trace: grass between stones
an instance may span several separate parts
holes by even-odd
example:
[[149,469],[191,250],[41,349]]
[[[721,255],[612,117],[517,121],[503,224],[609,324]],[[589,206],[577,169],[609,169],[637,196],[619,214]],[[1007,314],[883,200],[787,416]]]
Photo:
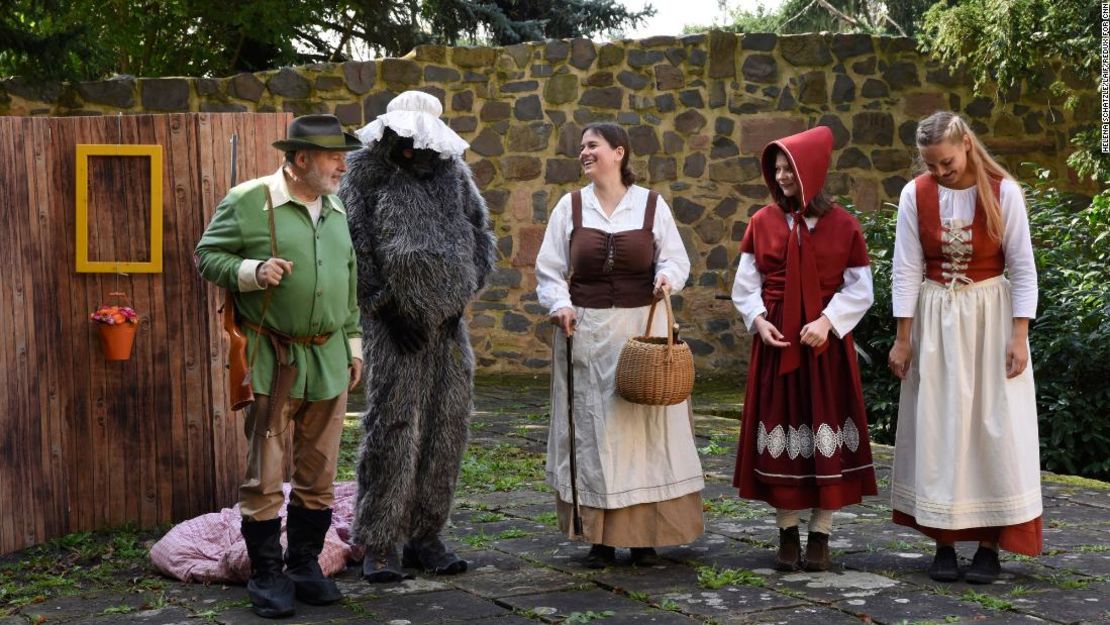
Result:
[[703,510],[714,517],[752,520],[762,518],[768,514],[767,510],[741,499],[727,495],[721,495],[715,498],[703,500]]
[[573,612],[567,615],[565,619],[561,621],[564,624],[578,624],[591,622],[593,621],[606,619],[616,615],[615,611],[611,610],[605,610],[601,612],[591,611],[582,612]]
[[699,566],[697,569],[699,586],[709,589],[717,589],[727,586],[740,586],[744,585],[762,587],[764,583],[764,578],[746,569],[719,568],[715,566]]
[[543,484],[545,457],[543,453],[526,451],[510,443],[499,443],[491,447],[470,446],[467,450],[462,463],[458,487],[461,492],[469,494],[500,491],[510,491],[525,486],[538,489]]
[[978,603],[983,606],[989,608],[1002,611],[1011,611],[1014,607],[1012,603],[1004,599],[991,595],[971,590],[966,590],[960,597],[966,601]]

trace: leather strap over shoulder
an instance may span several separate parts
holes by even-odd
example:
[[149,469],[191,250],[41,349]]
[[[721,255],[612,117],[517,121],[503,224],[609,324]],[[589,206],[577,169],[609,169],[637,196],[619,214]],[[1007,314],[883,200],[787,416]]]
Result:
[[[268,187],[263,184],[266,200],[266,208],[268,215],[268,224],[270,236],[271,253],[271,257],[278,257],[278,249],[276,237],[275,212],[271,194]],[[268,287],[263,296],[263,302],[260,315],[259,326],[264,326],[272,296],[274,287]],[[250,375],[249,370],[253,367],[257,353],[258,347],[261,341],[256,341],[248,357],[248,380]]]
[[582,226],[582,202],[581,191],[577,190],[571,193],[572,217],[573,225],[574,229],[580,229]]
[[271,256],[275,257],[279,257],[276,235],[276,228],[275,223],[274,208],[271,194],[268,186],[262,185],[266,196],[266,208],[268,215],[268,223],[270,236],[271,252]]
[[644,230],[652,231],[653,230],[656,206],[659,195],[656,191],[649,191],[642,228]]

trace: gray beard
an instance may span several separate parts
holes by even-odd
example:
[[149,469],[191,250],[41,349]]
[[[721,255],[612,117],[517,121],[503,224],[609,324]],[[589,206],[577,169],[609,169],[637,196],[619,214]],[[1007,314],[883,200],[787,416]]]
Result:
[[302,175],[301,178],[317,195],[333,195],[337,193],[339,188],[339,184],[328,181],[318,172],[314,169],[312,169]]

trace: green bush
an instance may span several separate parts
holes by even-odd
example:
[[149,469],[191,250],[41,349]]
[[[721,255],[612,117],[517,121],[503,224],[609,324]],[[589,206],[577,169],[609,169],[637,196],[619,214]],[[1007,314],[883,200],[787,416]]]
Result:
[[1039,313],[1029,332],[1037,391],[1042,465],[1049,470],[1106,479],[1110,476],[1110,306],[1110,191],[1105,191],[1086,203],[1069,197],[1054,189],[1043,186],[1026,188],[1034,250],[1039,276]]
[[[1031,356],[1036,381],[1042,466],[1048,470],[1105,479],[1110,476],[1110,362],[1110,191],[1103,192],[1089,201],[1067,195],[1045,184],[1043,172],[1038,185],[1025,187],[1035,257],[1039,278],[1039,310],[1030,330]],[[854,332],[859,355],[863,388],[873,441],[892,443],[897,419],[899,384],[886,368],[886,358],[895,336],[895,323],[891,313],[891,271],[896,215],[892,206],[878,211],[857,213],[867,238],[875,284],[875,304]]]
[[867,240],[874,286],[874,304],[853,332],[859,358],[860,373],[872,441],[893,445],[898,409],[900,381],[891,374],[887,365],[887,356],[893,344],[896,332],[896,323],[892,313],[891,290],[891,263],[894,247],[897,208],[888,204],[878,211],[858,212],[849,206],[859,219]]

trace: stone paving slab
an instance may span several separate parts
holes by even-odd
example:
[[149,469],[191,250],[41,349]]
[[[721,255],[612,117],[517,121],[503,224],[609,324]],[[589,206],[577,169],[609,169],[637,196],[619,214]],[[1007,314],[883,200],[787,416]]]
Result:
[[386,621],[397,619],[409,620],[415,623],[451,623],[472,621],[478,622],[509,614],[508,610],[494,602],[485,600],[460,590],[449,590],[437,592],[376,598],[359,604],[363,609],[376,616],[375,620]]
[[532,567],[510,571],[483,573],[476,571],[474,575],[465,575],[453,580],[453,586],[484,598],[495,599],[518,595],[527,595],[552,591],[569,590],[583,584],[587,580],[550,569]]
[[975,621],[998,616],[1000,611],[987,608],[977,603],[969,603],[957,597],[924,593],[917,589],[903,586],[900,590],[863,597],[844,599],[831,605],[843,611],[867,616],[874,620],[896,623],[903,621],[914,621],[921,614],[929,614],[931,619],[942,623]]
[[[831,542],[836,567],[830,573],[782,573],[771,570],[778,533],[770,506],[738,499],[731,482],[738,425],[733,419],[696,415],[697,441],[706,471],[706,533],[691,544],[659,549],[660,564],[646,567],[629,565],[627,550],[619,550],[617,564],[597,571],[581,565],[590,545],[570,540],[554,527],[554,496],[543,482],[543,455],[547,437],[547,383],[542,380],[516,386],[478,381],[470,451],[475,458],[508,449],[524,474],[512,490],[494,491],[496,484],[460,482],[455,509],[444,540],[470,563],[467,574],[432,578],[414,570],[417,579],[391,584],[365,584],[357,562],[335,577],[345,601],[325,608],[297,604],[297,615],[280,623],[314,625],[476,623],[499,625],[548,623],[754,625],[908,625],[954,623],[983,625],[1110,624],[1110,485],[1045,475],[1045,555],[1035,558],[1004,554],[1001,580],[988,586],[936,583],[925,575],[934,548],[926,537],[890,522],[889,493],[891,448],[874,446],[880,495],[836,513]],[[70,596],[45,590],[43,600],[6,607],[2,593],[4,568],[0,568],[0,625],[60,624],[258,625],[272,622],[251,614],[243,586],[184,584],[155,576],[145,563],[80,583]],[[975,545],[959,545],[961,567],[966,570]],[[18,565],[20,553],[0,559],[0,567]],[[43,554],[28,552],[27,562],[43,560]],[[732,580],[718,588],[710,581]]]
[[614,593],[595,588],[588,590],[574,590],[508,597],[502,600],[503,603],[526,615],[535,615],[546,621],[558,622],[575,613],[584,614],[592,612],[600,615],[612,612],[603,622],[611,623],[617,620],[613,617],[648,614],[652,609],[648,605]]
[[682,612],[708,619],[718,620],[744,613],[765,611],[771,609],[804,605],[804,601],[797,598],[787,596],[761,587],[749,586],[728,586],[718,589],[695,588],[666,594],[661,597],[663,602],[673,601]]
[[802,606],[745,615],[730,615],[723,618],[720,622],[725,625],[860,625],[862,619],[831,608],[812,606]]

